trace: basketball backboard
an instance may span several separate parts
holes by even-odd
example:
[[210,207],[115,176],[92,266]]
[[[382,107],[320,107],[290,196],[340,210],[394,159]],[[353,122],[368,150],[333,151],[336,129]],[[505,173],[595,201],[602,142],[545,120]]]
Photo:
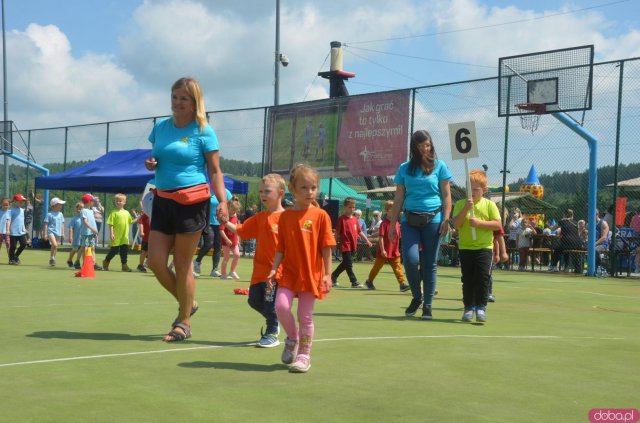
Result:
[[531,114],[535,112],[529,108],[516,107],[526,103],[539,103],[545,105],[545,113],[564,112],[583,110],[591,110],[592,96],[593,61],[594,49],[593,45],[582,46],[499,58],[499,84],[498,91],[499,117]]

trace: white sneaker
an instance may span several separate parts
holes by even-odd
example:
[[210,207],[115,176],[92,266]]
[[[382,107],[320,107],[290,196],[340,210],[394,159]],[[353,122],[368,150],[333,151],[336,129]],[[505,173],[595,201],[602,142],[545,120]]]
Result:
[[220,277],[221,275],[221,274],[218,270],[214,269],[210,274],[211,277]]
[[232,278],[233,279],[238,280],[240,279],[239,275],[235,272],[231,272],[229,276],[228,277],[228,278]]
[[220,279],[224,280],[227,279],[231,279],[231,277],[226,274],[220,274]]
[[292,373],[305,373],[309,370],[311,366],[310,361],[310,357],[306,355],[298,354],[295,360],[288,370]]
[[476,310],[476,322],[486,322],[487,318],[486,317],[486,311],[481,309],[477,309],[479,310]]
[[473,311],[472,309],[470,310],[465,310],[461,319],[464,322],[471,322],[473,318]]
[[194,261],[193,264],[193,272],[195,277],[199,277],[201,272],[201,263],[197,261]]

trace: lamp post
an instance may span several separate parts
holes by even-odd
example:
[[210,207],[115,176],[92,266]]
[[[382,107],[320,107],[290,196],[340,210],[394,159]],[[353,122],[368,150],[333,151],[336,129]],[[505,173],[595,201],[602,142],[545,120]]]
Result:
[[[5,146],[4,143],[8,142],[8,133],[7,129],[8,119],[7,84],[6,55],[5,26],[4,0],[2,0],[2,32],[3,54],[3,94],[4,98],[3,107],[3,143],[2,147],[4,150]],[[9,197],[10,193],[9,180],[9,163],[7,154],[3,154],[5,196]]]
[[279,102],[279,77],[280,47],[280,0],[276,0],[276,23],[275,46],[275,53],[274,74],[275,78],[274,87],[274,105],[278,106]]

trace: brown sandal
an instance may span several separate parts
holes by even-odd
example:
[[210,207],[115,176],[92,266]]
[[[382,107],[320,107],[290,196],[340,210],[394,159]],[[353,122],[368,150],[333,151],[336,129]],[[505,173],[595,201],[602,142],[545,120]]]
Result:
[[[163,339],[164,342],[172,342],[183,341],[191,337],[191,331],[189,327],[181,323],[175,323],[172,328],[172,329]],[[177,328],[183,329],[182,331],[178,331]]]
[[[199,308],[199,304],[196,303],[192,308],[189,317],[191,317],[197,312]],[[178,323],[179,323],[178,317],[175,317],[177,318],[173,321],[172,326],[173,327]]]

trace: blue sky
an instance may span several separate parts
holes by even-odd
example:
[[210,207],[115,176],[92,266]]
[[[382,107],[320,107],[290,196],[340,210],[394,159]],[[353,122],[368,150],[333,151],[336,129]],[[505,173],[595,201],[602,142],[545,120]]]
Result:
[[[7,0],[5,6],[7,35],[9,116],[22,129],[80,124],[167,114],[169,110],[168,86],[180,76],[193,74],[205,87],[207,111],[271,105],[273,100],[274,15],[275,0],[218,1],[176,0]],[[315,76],[318,71],[328,69],[329,42],[336,39],[345,43],[344,69],[358,74],[348,85],[352,94],[441,83],[497,75],[497,60],[503,56],[595,43],[597,61],[640,56],[640,0],[525,1],[487,0],[416,1],[410,0],[371,0],[366,2],[335,0],[313,1],[281,0],[281,51],[287,54],[292,64],[280,70],[280,102],[284,103],[328,97],[327,82]]]

